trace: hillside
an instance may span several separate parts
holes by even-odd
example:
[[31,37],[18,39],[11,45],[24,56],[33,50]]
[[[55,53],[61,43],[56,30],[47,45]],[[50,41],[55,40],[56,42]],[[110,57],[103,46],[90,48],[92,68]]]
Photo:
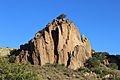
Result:
[[[0,60],[0,80],[120,80],[120,71],[118,69],[120,66],[116,65],[119,63],[111,62],[113,63],[108,62],[107,64],[108,57],[105,56],[114,56],[104,52],[95,52],[95,54],[93,54],[93,57],[87,60],[85,64],[85,67],[82,67],[76,70],[70,69],[64,66],[65,65],[55,64],[47,64],[43,66],[27,64],[20,63],[18,64],[14,63],[15,59],[15,57],[14,56],[10,57],[1,57]],[[114,61],[118,59],[111,59],[115,57],[108,58]],[[106,62],[102,62],[105,61],[106,59]]]

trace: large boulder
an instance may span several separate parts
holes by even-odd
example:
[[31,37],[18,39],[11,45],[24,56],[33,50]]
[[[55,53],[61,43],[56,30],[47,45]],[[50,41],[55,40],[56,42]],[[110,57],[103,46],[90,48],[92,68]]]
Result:
[[89,42],[87,38],[83,37],[81,40],[79,30],[77,28],[70,20],[63,18],[65,19],[54,19],[51,23],[47,24],[45,28],[44,29],[39,31],[36,33],[34,38],[30,40],[27,44],[21,45],[19,50],[16,53],[16,61],[17,63],[21,62],[26,63],[30,62],[31,64],[38,65],[42,65],[40,66],[47,64],[45,63],[55,64],[53,63],[63,64],[69,68],[74,69],[81,68],[79,67],[84,66],[84,62],[90,57],[91,57],[91,47]]

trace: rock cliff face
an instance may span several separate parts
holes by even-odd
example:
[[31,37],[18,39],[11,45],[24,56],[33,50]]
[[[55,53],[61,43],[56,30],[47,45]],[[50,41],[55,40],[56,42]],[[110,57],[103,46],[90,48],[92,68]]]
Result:
[[86,39],[84,35],[83,34],[81,39],[80,37],[80,34],[78,30],[73,23],[69,20],[64,18],[65,19],[55,19],[50,23],[46,25],[46,27],[42,30],[41,30],[36,33],[34,38],[30,40],[27,44],[21,45],[19,50],[16,53],[16,61],[17,63],[21,62],[26,63],[30,62],[31,64],[38,65],[42,65],[40,66],[47,64],[45,63],[55,64],[53,63],[63,64],[69,68],[74,69],[76,69],[82,66],[84,66],[84,62],[90,57],[91,57],[91,47],[89,42],[87,38]]

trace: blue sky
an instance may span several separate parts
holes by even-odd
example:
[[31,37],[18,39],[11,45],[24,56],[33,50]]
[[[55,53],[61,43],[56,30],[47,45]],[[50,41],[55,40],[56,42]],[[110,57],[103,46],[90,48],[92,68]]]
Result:
[[69,19],[74,22],[74,23],[78,28],[79,29],[81,34],[84,33],[86,37],[90,40],[92,48],[96,50],[97,51],[105,51],[109,52],[113,54],[120,54],[120,0],[0,0],[0,47],[10,47],[19,48],[19,45],[26,43],[27,41],[31,39],[38,30],[40,30],[45,27],[45,25],[49,22],[50,22],[60,14],[62,13],[66,14]]

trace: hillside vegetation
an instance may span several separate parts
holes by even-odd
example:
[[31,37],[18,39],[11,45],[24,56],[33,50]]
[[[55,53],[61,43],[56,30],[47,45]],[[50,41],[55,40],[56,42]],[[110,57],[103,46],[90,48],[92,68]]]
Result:
[[117,69],[120,69],[119,67],[119,63],[120,59],[118,55],[109,55],[108,53],[104,52],[93,52],[92,58],[90,58],[86,61],[85,66],[86,67],[82,67],[76,70],[74,70],[67,68],[63,65],[55,64],[47,64],[43,66],[27,64],[20,63],[18,64],[14,62],[15,58],[14,56],[10,56],[2,57],[0,59],[0,80],[120,80],[120,71]]

